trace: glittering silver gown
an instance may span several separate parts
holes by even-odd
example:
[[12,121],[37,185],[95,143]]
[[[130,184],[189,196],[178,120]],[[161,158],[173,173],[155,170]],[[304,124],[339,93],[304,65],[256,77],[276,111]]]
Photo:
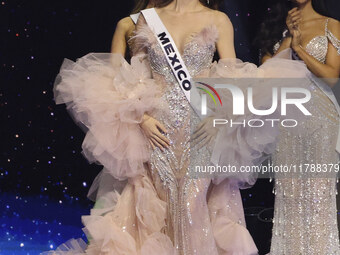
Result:
[[[179,254],[224,254],[228,252],[232,254],[256,254],[256,249],[250,240],[248,234],[241,233],[235,228],[228,233],[223,222],[219,221],[221,225],[216,225],[218,214],[213,203],[228,193],[226,203],[222,206],[231,212],[229,217],[235,221],[234,225],[245,226],[245,224],[239,192],[236,186],[223,184],[215,186],[210,178],[194,178],[189,173],[189,164],[194,165],[205,165],[209,164],[211,153],[208,148],[204,147],[199,150],[190,150],[190,134],[199,121],[196,115],[190,110],[190,106],[179,86],[168,64],[161,48],[149,27],[144,25],[137,32],[134,44],[145,46],[154,79],[163,86],[162,98],[165,103],[165,108],[170,110],[165,114],[160,110],[152,116],[163,123],[169,132],[167,136],[171,142],[170,148],[163,153],[158,147],[151,153],[150,166],[151,172],[158,194],[168,205],[166,234],[170,236]],[[191,35],[185,45],[182,57],[192,77],[206,76],[212,64],[218,32],[215,26],[207,26],[197,34]],[[236,239],[243,240],[240,244],[230,242],[233,238],[227,241],[229,235],[235,235]],[[208,188],[212,195],[208,197]],[[219,234],[224,233],[224,238]],[[244,247],[237,247],[239,245]]]
[[[190,118],[194,118],[190,116],[190,106],[179,86],[166,60],[161,48],[157,42],[151,41],[147,48],[148,56],[154,77],[159,83],[164,85],[164,89],[163,98],[167,105],[169,112],[165,114],[159,111],[153,117],[163,123],[169,132],[167,136],[171,142],[170,149],[163,152],[158,148],[151,153],[150,167],[153,178],[160,185],[156,185],[158,193],[169,205],[168,218],[169,223],[166,232],[172,237],[175,247],[182,252],[179,254],[203,254],[203,249],[205,253],[217,252],[216,248],[210,245],[202,246],[200,251],[196,250],[189,242],[199,243],[204,242],[210,243],[214,242],[210,233],[212,232],[208,217],[203,217],[200,219],[195,218],[195,210],[199,209],[206,212],[206,216],[208,216],[208,209],[207,205],[204,201],[211,181],[210,179],[194,179],[190,176],[188,171],[190,156]],[[182,56],[191,75],[195,76],[208,68],[211,64],[215,48],[214,44],[207,43],[201,44],[196,40],[191,40],[185,47],[184,52]],[[199,158],[201,162],[197,162],[200,166],[209,163],[209,152],[205,150],[200,153]],[[190,235],[190,226],[197,223],[201,225],[200,230],[196,228],[196,236]],[[145,40],[149,40],[154,35],[150,34]],[[198,233],[202,231],[205,232],[205,236]],[[144,27],[146,34],[149,27]],[[211,34],[211,28],[206,28],[202,33],[210,29]]]
[[[98,255],[249,255],[257,254],[257,248],[245,225],[243,207],[238,182],[230,179],[194,178],[189,173],[189,163],[193,165],[209,165],[211,154],[210,146],[192,151],[190,147],[190,134],[199,120],[190,110],[190,106],[179,86],[170,68],[153,32],[146,24],[138,24],[136,32],[132,39],[131,47],[134,54],[129,64],[120,54],[100,53],[91,53],[75,61],[65,60],[55,84],[55,96],[57,103],[65,103],[75,119],[88,129],[82,148],[87,159],[105,166],[91,186],[90,192],[96,194],[96,203],[90,215],[82,216],[83,229],[90,242],[87,246],[83,241],[73,239],[59,246],[56,250],[43,254],[73,255],[77,254]],[[218,31],[215,25],[208,25],[199,32],[188,36],[182,57],[192,77],[206,76],[210,71],[218,37]],[[162,151],[158,148],[153,150],[140,125],[144,112],[163,124],[168,131],[166,135],[171,142],[170,147]],[[221,70],[229,69],[221,62]]]
[[[280,174],[276,175],[274,192],[275,196],[274,222],[270,255],[325,255],[340,254],[339,239],[339,232],[337,227],[336,188],[336,174],[321,175],[316,173],[304,173],[297,175]],[[303,134],[297,135],[293,133],[288,129],[281,128],[278,145],[272,159],[274,165],[294,165],[298,166],[302,164],[331,164],[335,165],[339,163],[339,156],[335,149],[339,127],[339,116],[334,105],[315,83],[310,88],[313,98],[307,106],[313,116],[301,123],[305,129]],[[314,38],[307,44],[306,51],[320,62],[325,64],[329,43],[335,47],[340,55],[340,41],[327,29],[328,19],[325,28],[325,34]],[[278,43],[274,49],[278,50]]]

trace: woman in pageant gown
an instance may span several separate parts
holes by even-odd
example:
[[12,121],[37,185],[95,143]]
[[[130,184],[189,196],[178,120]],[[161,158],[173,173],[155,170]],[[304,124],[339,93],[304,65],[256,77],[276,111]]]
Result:
[[[281,8],[273,9],[273,20],[268,20],[262,28],[262,50],[264,63],[261,68],[276,77],[287,78],[293,77],[307,79],[311,81],[309,88],[312,97],[306,107],[311,112],[312,116],[305,119],[302,125],[304,132],[297,134],[288,129],[281,128],[276,149],[272,157],[273,165],[297,165],[310,164],[310,168],[299,175],[294,175],[281,173],[276,175],[275,190],[274,224],[272,234],[271,255],[294,255],[298,254],[321,255],[340,254],[339,239],[339,231],[337,227],[336,190],[336,168],[339,161],[339,108],[331,89],[340,73],[340,22],[320,15],[314,11],[310,0],[303,1],[293,1],[296,8],[291,10],[288,14],[281,9],[281,13],[274,13]],[[332,172],[327,174],[312,169],[318,164],[329,164],[327,169]],[[281,73],[276,73],[268,72],[278,67],[281,67]],[[319,80],[318,78],[328,78],[328,81]],[[282,37],[283,26],[287,27]],[[283,1],[285,6],[288,1]],[[266,31],[271,31],[266,36]],[[277,21],[281,18],[281,24]]]
[[[190,128],[199,122],[198,116],[190,116],[190,106],[179,86],[170,68],[153,32],[145,22],[144,17],[140,16],[131,44],[133,53],[130,64],[126,62],[121,54],[91,53],[73,62],[65,59],[55,84],[55,99],[58,104],[65,103],[68,109],[79,124],[85,127],[87,132],[82,146],[84,155],[89,161],[98,163],[104,166],[103,170],[96,178],[89,192],[91,197],[96,196],[96,204],[90,215],[82,217],[83,229],[90,242],[86,246],[83,241],[73,239],[59,246],[56,251],[51,251],[43,254],[140,255],[246,255],[257,254],[257,249],[249,233],[246,228],[239,188],[240,183],[252,184],[254,180],[245,176],[230,178],[193,178],[189,174],[189,162],[198,165],[208,165],[213,146],[205,146],[190,155]],[[210,8],[216,6],[217,2],[212,0],[207,2],[195,0],[187,1],[164,1],[166,7],[158,8],[157,12],[172,35],[191,76],[196,77],[213,73],[228,74],[233,71],[222,61],[213,65],[212,61],[216,48],[221,58],[235,59],[232,24],[225,15]],[[251,64],[240,64],[237,69],[240,74],[245,67],[249,71],[257,67]]]

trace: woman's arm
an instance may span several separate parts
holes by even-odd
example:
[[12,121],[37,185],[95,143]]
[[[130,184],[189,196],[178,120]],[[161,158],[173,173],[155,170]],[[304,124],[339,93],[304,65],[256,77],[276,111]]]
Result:
[[[329,42],[328,46],[328,50],[326,58],[326,63],[324,64],[318,61],[304,50],[300,45],[301,36],[300,32],[296,29],[293,33],[292,47],[298,55],[305,63],[310,71],[318,77],[321,78],[329,78],[338,79],[340,74],[340,56],[334,46]],[[330,31],[334,31],[334,35],[338,38],[340,38],[340,22],[335,21],[329,23]],[[333,83],[329,85],[332,86]]]
[[130,17],[126,17],[126,18],[121,19],[118,23],[115,31],[114,34],[111,46],[111,53],[121,53],[124,57],[127,49],[127,45],[126,36],[128,32],[130,29],[131,25],[133,25],[132,21],[131,21]]
[[217,44],[217,50],[219,55],[221,59],[228,58],[236,58],[236,55],[234,45],[234,29],[232,24],[230,20],[227,15],[221,12],[215,12],[219,15],[216,15],[216,24],[218,29],[219,35],[219,37],[216,46]]

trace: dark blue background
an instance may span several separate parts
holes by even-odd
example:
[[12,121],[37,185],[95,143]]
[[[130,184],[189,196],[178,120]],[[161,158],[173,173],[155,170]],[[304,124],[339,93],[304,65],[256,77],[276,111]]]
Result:
[[[133,2],[106,0],[60,0],[56,1],[46,0],[0,0],[0,168],[0,254],[37,254],[41,251],[53,248],[72,237],[85,237],[81,231],[81,215],[89,213],[92,203],[86,196],[92,181],[101,169],[99,165],[89,165],[81,154],[81,145],[84,135],[80,128],[76,126],[63,106],[55,106],[53,99],[53,83],[64,58],[75,59],[91,52],[106,52],[110,50],[112,36],[118,20],[128,15]],[[257,62],[257,50],[251,47],[251,42],[255,35],[259,23],[267,12],[267,4],[265,0],[227,0],[221,10],[227,13],[234,25],[237,56],[244,61]],[[249,213],[260,209],[250,209],[255,206],[273,207],[272,185],[266,180],[262,180],[252,189],[243,192],[244,204]]]

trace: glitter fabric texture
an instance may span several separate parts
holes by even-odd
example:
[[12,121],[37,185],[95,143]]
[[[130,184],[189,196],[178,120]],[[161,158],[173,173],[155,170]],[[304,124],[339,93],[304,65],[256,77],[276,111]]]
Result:
[[[150,40],[154,43],[146,43],[149,61],[155,78],[159,84],[164,84],[163,101],[166,105],[167,113],[159,111],[155,113],[154,117],[162,122],[169,132],[167,136],[171,142],[171,147],[163,152],[157,147],[152,153],[150,162],[153,179],[162,184],[157,189],[162,198],[167,201],[168,208],[166,232],[171,238],[178,254],[221,254],[222,249],[216,247],[207,201],[207,193],[211,180],[207,178],[193,178],[189,173],[189,163],[195,165],[208,165],[211,154],[208,148],[204,147],[200,149],[190,151],[190,133],[192,128],[198,124],[199,120],[190,109],[190,106],[179,86],[167,62],[160,46],[156,41]],[[185,45],[182,57],[191,75],[196,76],[201,74],[211,66],[215,50],[215,42],[217,30],[213,25],[202,29],[198,34],[192,35]],[[241,203],[238,189],[231,187],[231,198],[227,206],[231,209]],[[146,41],[154,36],[147,26],[142,28]],[[244,226],[244,219],[241,212],[235,223]],[[202,41],[204,35],[210,36],[210,42]]]
[[[276,175],[274,192],[275,198],[274,220],[271,254],[276,255],[294,255],[298,254],[319,255],[327,255],[340,254],[339,237],[337,225],[336,190],[336,174],[321,175],[311,171],[304,171],[297,175],[282,173]],[[279,141],[272,159],[274,165],[287,165],[320,164],[330,164],[334,166],[339,163],[339,156],[335,149],[338,133],[339,117],[334,105],[318,86],[311,84],[310,89],[312,97],[307,106],[313,116],[301,123],[305,128],[305,133],[297,135],[282,127],[279,137]],[[328,29],[328,19],[325,26],[325,35],[315,37],[306,45],[306,51],[321,63],[325,63],[329,41],[339,51],[339,41]]]
[[[328,25],[329,19],[327,19],[325,25],[325,34],[323,35],[317,36],[312,39],[311,40],[306,46],[305,49],[308,53],[320,62],[325,64],[328,48],[328,44],[329,42],[334,46],[337,51],[337,52],[340,56],[340,40],[334,36],[334,34],[328,29]],[[280,42],[278,42],[274,45],[273,49],[274,53],[278,50],[280,46]]]

